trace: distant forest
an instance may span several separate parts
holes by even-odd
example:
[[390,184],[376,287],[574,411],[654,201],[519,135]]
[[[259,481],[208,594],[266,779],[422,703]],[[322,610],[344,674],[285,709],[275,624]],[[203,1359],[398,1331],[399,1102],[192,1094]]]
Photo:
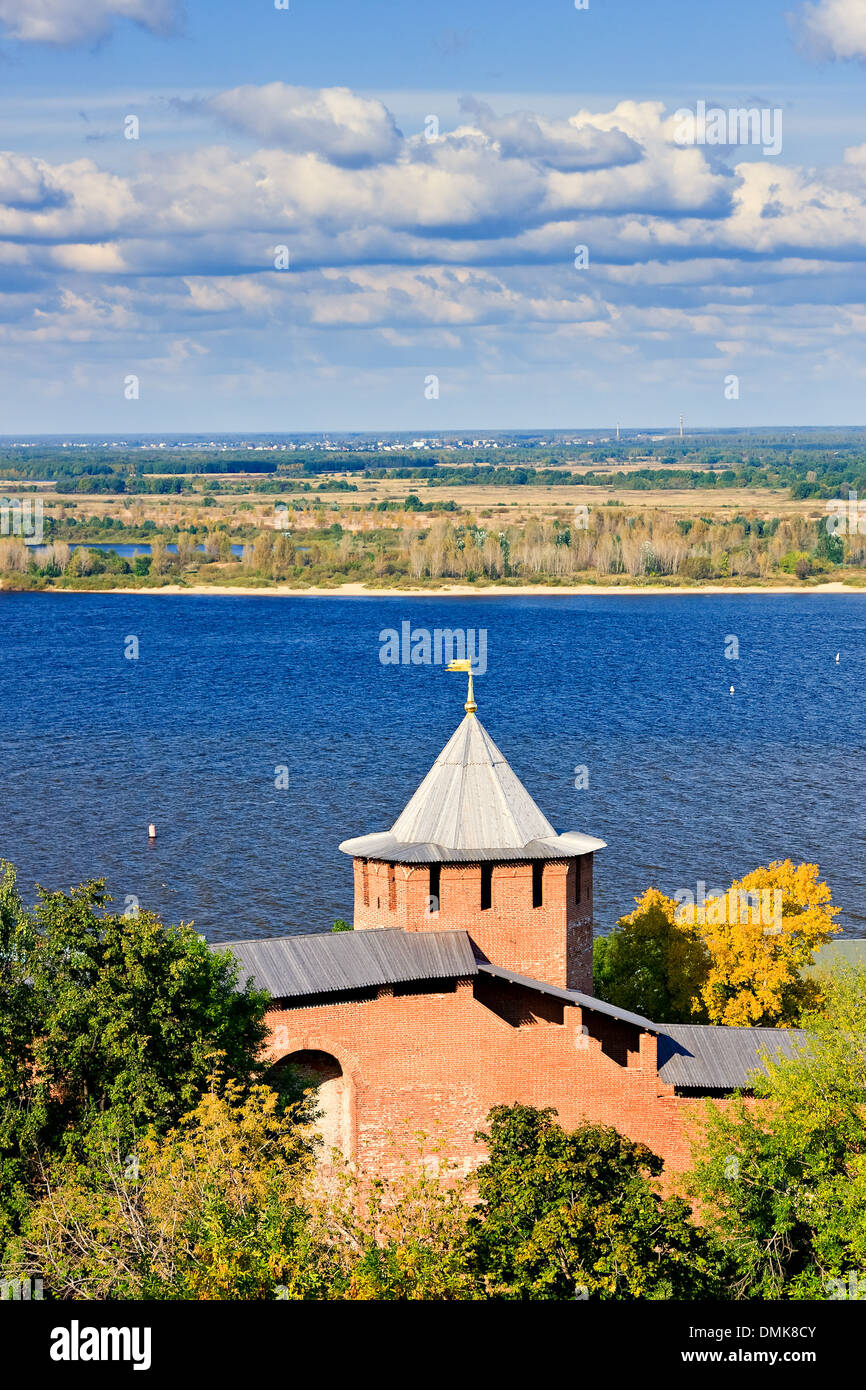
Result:
[[[794,498],[831,498],[851,489],[866,495],[866,438],[797,437],[796,443],[788,439],[767,437],[687,439],[650,443],[629,441],[582,446],[483,445],[471,450],[435,449],[426,453],[309,447],[263,453],[251,448],[218,452],[174,447],[153,451],[53,446],[0,446],[0,476],[9,481],[51,481],[61,493],[149,494],[191,492],[193,475],[267,475],[256,482],[225,480],[222,489],[268,492],[304,488],[304,481],[324,473],[415,480],[429,487],[470,485],[571,487],[589,485],[639,491],[660,490],[751,488],[788,488]],[[343,481],[335,485],[349,491],[352,484]],[[574,464],[590,471],[574,472]]]

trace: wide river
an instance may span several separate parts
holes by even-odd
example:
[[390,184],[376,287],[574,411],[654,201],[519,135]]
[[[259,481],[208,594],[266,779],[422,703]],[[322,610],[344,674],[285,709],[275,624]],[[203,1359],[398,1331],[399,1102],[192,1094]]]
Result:
[[480,719],[557,830],[580,829],[608,841],[596,858],[596,926],[606,932],[646,886],[709,891],[776,857],[817,862],[831,886],[847,935],[866,936],[866,753],[864,743],[866,596],[702,595],[461,599],[250,597],[0,593],[0,726],[4,764],[0,792],[0,856],[16,864],[24,894],[103,876],[121,911],[136,901],[173,920],[191,921],[212,940],[327,930],[336,916],[351,917],[351,863],[336,847],[346,837],[389,828],[463,715],[466,678],[431,664],[382,664],[380,634],[388,628],[485,630],[487,671],[475,681]]

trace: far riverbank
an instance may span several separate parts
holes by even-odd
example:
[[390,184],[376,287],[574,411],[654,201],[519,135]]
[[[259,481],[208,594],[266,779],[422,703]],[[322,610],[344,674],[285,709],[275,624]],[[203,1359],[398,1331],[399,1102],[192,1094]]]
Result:
[[[696,586],[632,585],[471,585],[459,584],[430,587],[381,588],[354,583],[328,587],[299,587],[287,584],[252,586],[210,584],[79,588],[71,589],[58,587],[26,591],[56,594],[68,593],[137,594],[172,596],[214,596],[269,597],[274,596],[352,598],[402,598],[411,599],[435,597],[492,597],[515,598],[525,597],[648,596],[671,595],[675,596],[760,594],[771,595],[801,595],[866,594],[866,588],[835,582],[819,585],[753,585],[708,584]],[[6,592],[21,592],[7,588]]]

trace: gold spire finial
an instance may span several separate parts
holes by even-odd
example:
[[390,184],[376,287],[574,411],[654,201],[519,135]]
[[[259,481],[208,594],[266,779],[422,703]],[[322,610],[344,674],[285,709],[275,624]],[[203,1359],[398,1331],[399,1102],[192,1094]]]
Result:
[[464,707],[467,714],[474,714],[477,710],[477,705],[474,699],[472,665],[471,660],[454,660],[449,663],[445,670],[450,672],[457,671],[468,673],[468,687],[467,700]]

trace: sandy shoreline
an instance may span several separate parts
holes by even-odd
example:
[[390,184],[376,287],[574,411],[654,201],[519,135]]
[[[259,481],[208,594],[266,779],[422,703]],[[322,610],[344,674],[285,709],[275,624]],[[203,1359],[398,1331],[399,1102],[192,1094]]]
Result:
[[141,594],[151,596],[235,596],[258,597],[286,596],[299,597],[365,597],[403,599],[434,598],[503,597],[640,596],[673,596],[759,594],[866,594],[866,589],[833,582],[813,587],[789,585],[769,586],[709,586],[673,588],[661,586],[597,585],[558,586],[532,585],[510,587],[495,585],[480,587],[456,584],[437,589],[421,588],[389,589],[371,588],[359,583],[349,583],[333,588],[300,588],[282,584],[265,587],[206,585],[183,586],[171,584],[156,588],[126,588],[79,590],[55,589],[41,592],[62,593]]

